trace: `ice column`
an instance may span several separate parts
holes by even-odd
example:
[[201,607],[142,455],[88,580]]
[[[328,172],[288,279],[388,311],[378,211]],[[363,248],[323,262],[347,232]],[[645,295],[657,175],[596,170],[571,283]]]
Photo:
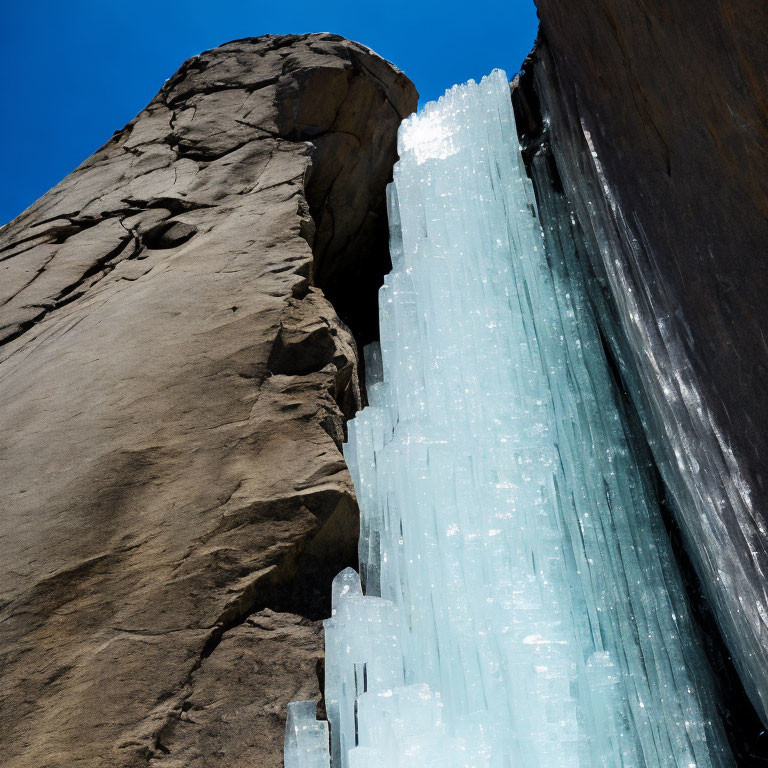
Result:
[[328,722],[316,720],[316,712],[317,704],[313,701],[297,701],[288,705],[284,751],[284,762],[286,767],[291,766],[295,768],[330,768],[328,742],[329,737]]
[[[381,346],[365,350],[369,405],[350,424],[345,454],[361,506],[360,565],[366,596],[356,573],[348,568],[333,583],[333,617],[326,622],[326,697],[333,768],[384,766],[658,767],[701,768],[731,764],[714,712],[709,674],[700,652],[643,456],[633,444],[582,284],[555,249],[545,250],[532,190],[522,166],[506,76],[497,70],[481,82],[455,87],[402,124],[389,208],[393,269],[380,293]],[[315,764],[308,753],[292,753],[288,768]]]

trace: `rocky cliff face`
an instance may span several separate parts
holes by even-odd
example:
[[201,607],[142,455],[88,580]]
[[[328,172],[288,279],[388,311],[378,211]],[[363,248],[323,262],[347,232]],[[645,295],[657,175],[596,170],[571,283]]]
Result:
[[328,614],[328,578],[356,558],[357,508],[340,450],[345,420],[359,405],[358,361],[351,327],[363,339],[374,333],[376,285],[386,268],[384,190],[395,156],[396,128],[416,104],[416,90],[403,75],[366,48],[328,34],[247,39],[228,44],[187,61],[142,113],[47,195],[0,232],[1,285],[0,344],[0,507],[0,738],[5,766],[268,766],[281,764],[284,707],[291,699],[320,697],[316,668],[323,652],[317,617]]
[[[376,288],[388,264],[383,190],[394,160],[396,126],[416,105],[416,91],[404,76],[367,49],[329,34],[239,40],[188,61],[143,112],[88,161],[0,233],[0,686],[0,738],[5,766],[31,766],[268,766],[280,764],[285,703],[319,696],[323,649],[318,618],[328,614],[328,578],[356,558],[357,509],[340,448],[345,422],[361,402],[356,344],[376,336]],[[615,372],[654,456],[680,556],[690,559],[689,583],[720,680],[727,724],[736,754],[744,765],[767,760],[759,719],[768,720],[768,481],[760,458],[768,455],[765,336],[768,224],[768,44],[768,7],[761,1],[538,0],[542,36],[512,95],[547,237],[560,239],[584,268]]]
[[[547,235],[567,241],[588,273],[605,340],[652,448],[672,511],[670,523],[682,538],[681,555],[691,559],[692,590],[705,593],[700,605],[709,635],[713,661],[718,668],[735,752],[746,762],[766,755],[758,721],[730,669],[729,653],[757,713],[768,723],[768,479],[763,466],[768,450],[768,399],[765,384],[768,360],[764,323],[768,314],[766,245],[768,241],[768,111],[767,46],[768,6],[760,2],[603,0],[569,3],[537,0],[541,22],[540,38],[513,96]],[[719,633],[728,650],[718,650]]]

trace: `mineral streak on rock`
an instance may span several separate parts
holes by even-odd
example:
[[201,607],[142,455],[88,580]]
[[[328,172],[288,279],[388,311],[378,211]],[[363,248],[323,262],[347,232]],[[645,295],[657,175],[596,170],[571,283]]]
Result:
[[326,612],[331,575],[355,558],[358,509],[341,452],[345,421],[359,406],[358,363],[352,334],[322,291],[327,286],[341,314],[363,338],[371,333],[363,312],[385,270],[384,191],[395,156],[396,126],[416,106],[416,91],[404,76],[369,50],[331,34],[242,39],[188,60],[138,116],[58,186],[0,231],[0,382],[0,649],[0,736],[4,766],[278,766],[286,705],[290,699],[318,697],[316,666],[323,653],[316,618]]
[[[541,22],[539,45],[524,67],[517,113],[534,178],[540,190],[553,178],[565,202],[566,219],[546,204],[541,207],[545,229],[574,229],[585,264],[592,273],[592,295],[617,372],[643,423],[700,586],[745,687],[764,723],[768,723],[768,481],[764,467],[768,449],[768,399],[765,385],[768,357],[763,324],[768,314],[768,153],[768,44],[768,6],[763,2],[595,0],[564,4],[549,0],[537,0]],[[738,729],[750,716],[744,711],[730,711],[732,726]]]

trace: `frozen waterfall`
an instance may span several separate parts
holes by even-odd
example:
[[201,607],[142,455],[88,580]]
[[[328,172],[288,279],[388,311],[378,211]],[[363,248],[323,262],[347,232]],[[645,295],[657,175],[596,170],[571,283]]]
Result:
[[658,508],[645,454],[633,442],[580,277],[555,249],[545,250],[531,186],[522,165],[506,76],[498,70],[480,82],[456,87],[402,124],[389,202],[392,268],[379,295],[381,346],[365,350],[368,405],[350,424],[345,453],[361,507],[360,577],[349,568],[333,581],[333,615],[326,623],[326,702],[332,748],[327,752],[327,724],[316,720],[314,704],[291,704],[285,750],[286,768],[354,768],[494,766],[509,768],[703,768],[732,764],[712,702],[710,673],[701,653]]

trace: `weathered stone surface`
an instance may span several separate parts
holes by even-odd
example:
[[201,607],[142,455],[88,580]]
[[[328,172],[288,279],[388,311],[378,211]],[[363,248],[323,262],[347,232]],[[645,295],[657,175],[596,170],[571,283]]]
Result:
[[[330,34],[253,38],[231,43],[187,61],[143,112],[65,180],[0,232],[0,382],[0,686],[0,739],[5,766],[278,765],[282,735],[282,708],[292,697],[319,695],[311,674],[322,645],[313,619],[326,610],[329,576],[356,556],[357,511],[340,448],[344,421],[360,403],[353,336],[323,294],[352,290],[347,281],[387,245],[377,240],[385,183],[395,157],[395,128],[416,105],[416,92],[406,77],[368,50]],[[358,294],[339,306],[364,334]]]
[[[515,101],[529,161],[539,152],[538,182],[560,184],[576,239],[583,241],[608,344],[640,414],[670,496],[685,547],[742,680],[758,711],[768,723],[768,481],[763,462],[768,453],[768,399],[765,386],[768,358],[764,327],[768,311],[768,153],[768,76],[768,5],[760,1],[600,0],[565,3],[537,0],[541,24],[539,44],[528,62]],[[746,710],[727,713],[734,728],[751,727]],[[755,744],[734,746],[744,757]]]
[[[148,764],[160,768],[251,768],[258,766],[280,768],[282,761],[286,693],[290,694],[291,700],[306,700],[318,697],[318,673],[322,668],[322,624],[292,614],[278,613],[266,609],[253,615],[243,624],[226,633],[212,655],[205,659],[191,677],[188,695],[180,715],[170,720],[159,737],[167,752],[161,752]],[[228,745],[238,745],[233,751]]]

